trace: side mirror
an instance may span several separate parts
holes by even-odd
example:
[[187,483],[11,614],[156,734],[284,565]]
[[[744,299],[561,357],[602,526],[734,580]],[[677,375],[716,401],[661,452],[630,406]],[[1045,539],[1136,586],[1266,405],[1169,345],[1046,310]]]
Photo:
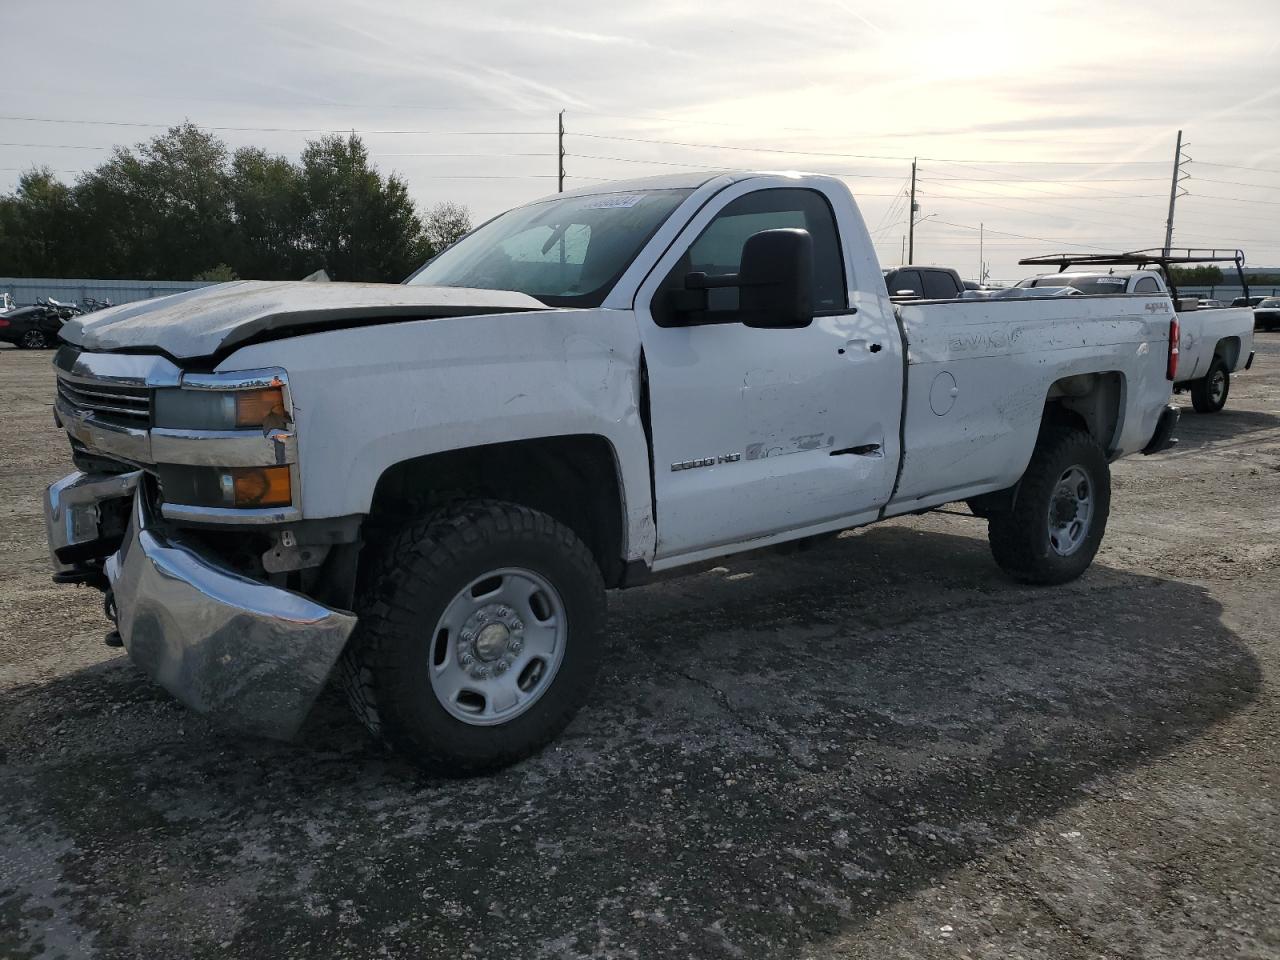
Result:
[[779,228],[759,232],[748,238],[744,246],[738,278],[740,320],[745,326],[757,328],[794,328],[807,326],[812,320],[813,246],[812,238],[808,231],[795,228]]
[[[701,272],[690,272],[684,278],[683,289],[670,290],[665,300],[663,316],[657,318],[660,325],[675,325],[675,317],[697,315],[705,323],[712,317],[723,317],[723,322],[735,321],[754,328],[794,328],[807,326],[813,318],[812,297],[813,265],[812,238],[805,229],[781,228],[762,231],[750,236],[744,243],[739,273],[710,276]],[[709,310],[709,290],[733,287],[738,290],[737,310]]]

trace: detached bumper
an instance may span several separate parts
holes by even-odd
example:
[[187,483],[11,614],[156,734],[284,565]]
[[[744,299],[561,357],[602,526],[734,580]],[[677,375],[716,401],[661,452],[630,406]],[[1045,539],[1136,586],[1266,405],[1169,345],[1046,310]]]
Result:
[[291,738],[303,723],[357,621],[353,615],[323,606],[301,595],[250,579],[207,559],[177,540],[167,540],[155,529],[142,484],[134,497],[132,515],[121,549],[106,561],[106,572],[112,588],[119,630],[132,660],[188,707],[246,732],[281,739]]
[[1146,455],[1157,453],[1175,446],[1177,441],[1173,434],[1180,420],[1180,408],[1171,404],[1165,407],[1159,418],[1156,429],[1149,443],[1141,452]]

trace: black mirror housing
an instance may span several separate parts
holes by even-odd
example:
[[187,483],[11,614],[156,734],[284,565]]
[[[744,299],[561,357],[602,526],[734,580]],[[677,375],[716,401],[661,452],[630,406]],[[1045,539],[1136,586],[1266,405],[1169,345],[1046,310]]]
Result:
[[749,237],[744,245],[738,278],[740,320],[745,326],[759,328],[794,328],[807,326],[812,320],[813,242],[809,231],[796,228],[780,228],[762,231]]
[[[668,290],[663,302],[663,313],[654,317],[661,326],[676,325],[675,318],[686,318],[684,322],[736,322],[755,328],[794,328],[807,326],[812,320],[813,248],[811,235],[804,229],[780,228],[761,231],[749,237],[744,244],[738,273],[721,275],[692,272],[686,274],[681,288]],[[709,312],[708,290],[736,287],[739,293],[737,310]]]

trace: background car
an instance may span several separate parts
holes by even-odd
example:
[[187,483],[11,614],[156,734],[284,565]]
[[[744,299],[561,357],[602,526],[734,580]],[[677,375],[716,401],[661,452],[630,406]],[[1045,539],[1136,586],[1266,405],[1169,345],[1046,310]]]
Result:
[[80,312],[78,307],[53,300],[46,300],[30,306],[16,308],[0,315],[0,340],[12,343],[21,349],[44,349],[56,347],[59,341],[59,331],[66,320]]
[[1262,299],[1255,307],[1253,312],[1255,328],[1270,331],[1280,327],[1280,297],[1268,297]]
[[891,299],[897,302],[909,300],[942,300],[959,298],[966,288],[958,272],[949,268],[916,266],[912,265],[886,270],[885,281]]

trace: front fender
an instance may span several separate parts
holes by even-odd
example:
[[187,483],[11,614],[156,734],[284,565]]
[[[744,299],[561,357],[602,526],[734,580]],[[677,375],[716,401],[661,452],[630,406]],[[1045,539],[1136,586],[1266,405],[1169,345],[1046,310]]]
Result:
[[333,331],[244,347],[218,366],[220,371],[272,364],[288,370],[298,439],[302,514],[306,519],[368,513],[377,481],[390,466],[417,457],[489,444],[564,435],[593,434],[606,438],[616,453],[626,512],[628,560],[652,555],[653,527],[647,446],[639,411],[640,344],[632,312],[596,309],[437,319]]

